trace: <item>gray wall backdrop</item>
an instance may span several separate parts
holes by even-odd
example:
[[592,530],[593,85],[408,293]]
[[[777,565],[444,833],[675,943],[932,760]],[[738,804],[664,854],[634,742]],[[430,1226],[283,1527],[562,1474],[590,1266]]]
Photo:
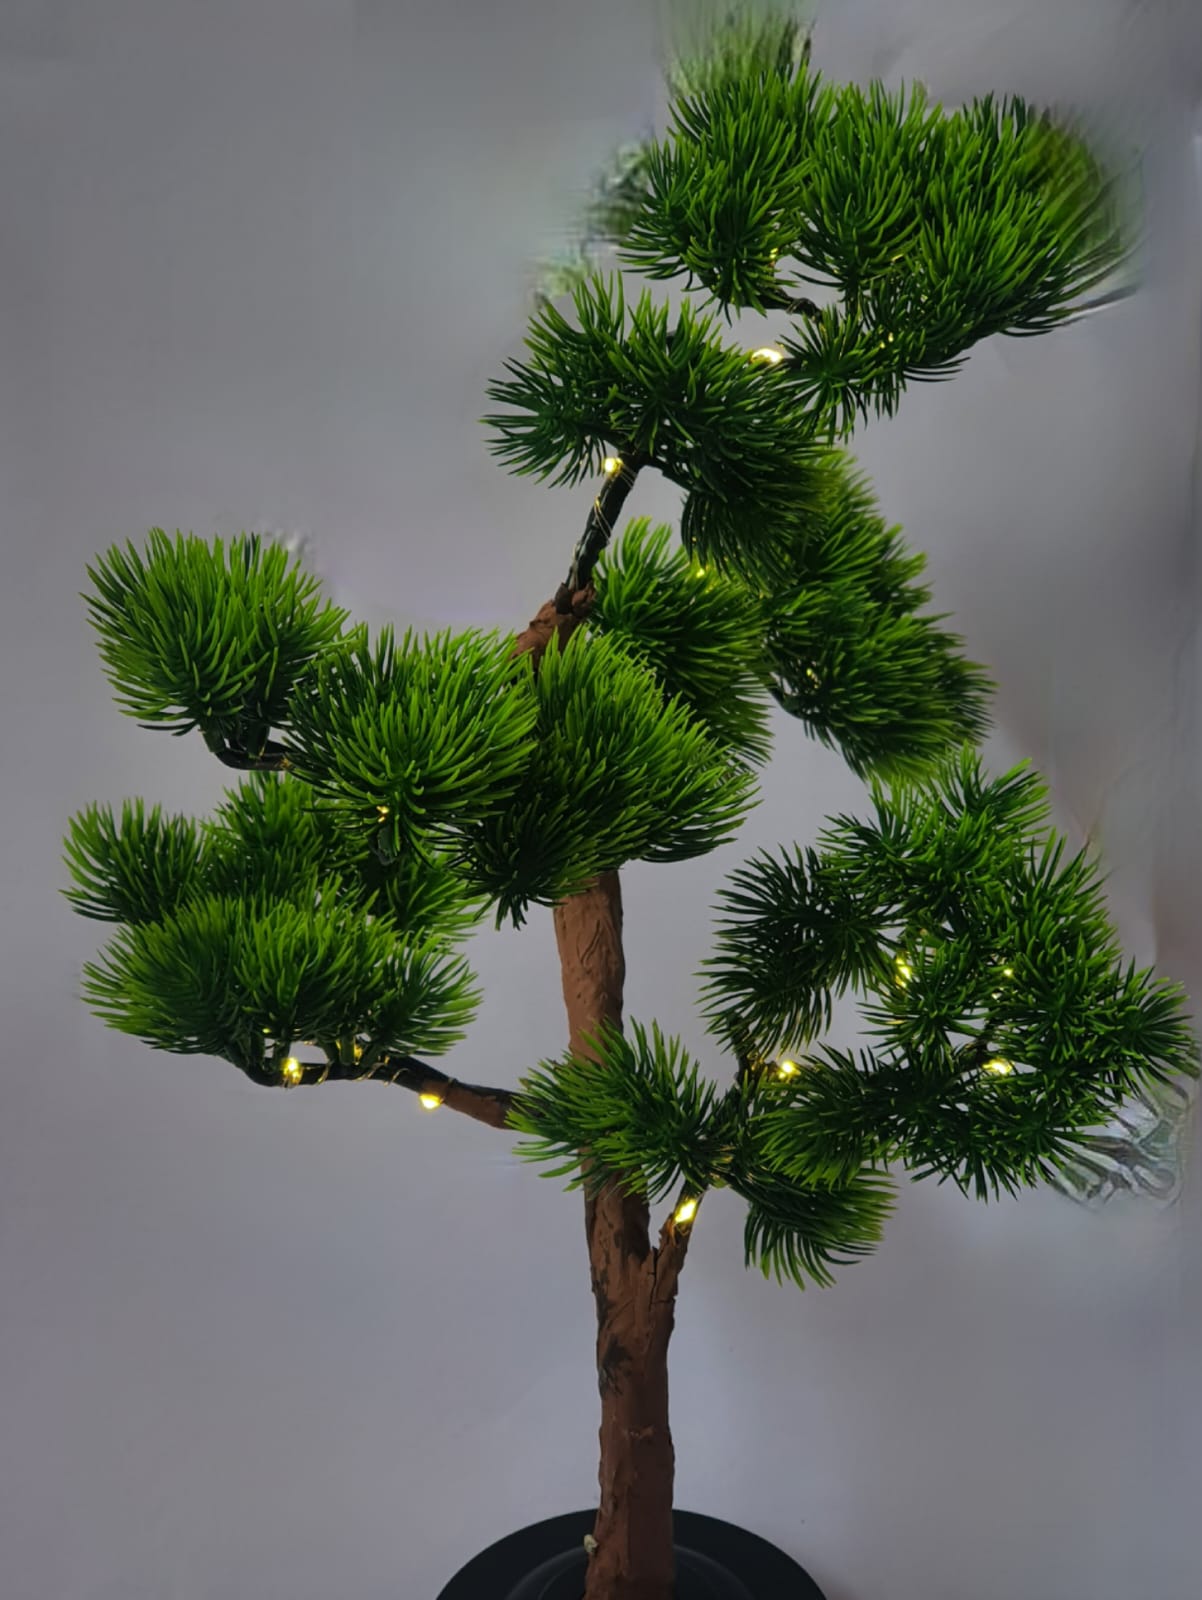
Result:
[[[591,1503],[598,1407],[580,1203],[515,1160],[506,1137],[375,1086],[260,1094],[227,1064],[159,1054],[102,1027],[75,997],[81,967],[105,935],[61,901],[60,839],[73,810],[134,795],[204,814],[232,780],[200,744],[145,733],[113,706],[79,597],[94,553],[158,524],[208,536],[253,528],[307,536],[333,597],[375,626],[519,628],[559,582],[592,495],[510,478],[486,451],[484,384],[521,351],[533,258],[554,246],[609,148],[658,124],[665,14],[645,0],[3,0],[0,4],[0,433],[4,1036],[0,1182],[0,1595],[16,1600],[428,1600],[473,1552],[521,1524]],[[743,1522],[800,1558],[834,1600],[1184,1600],[1202,1592],[1197,1500],[1202,1434],[1202,1201],[1195,1162],[1178,1206],[1081,1208],[1047,1190],[985,1207],[931,1184],[906,1187],[884,1246],[827,1290],[780,1287],[742,1268],[740,1202],[711,1197],[683,1281],[672,1374],[679,1505]],[[854,444],[885,511],[928,556],[938,605],[1002,682],[990,766],[1029,756],[1054,783],[1058,819],[1075,843],[1097,821],[1113,911],[1131,954],[1202,992],[1196,716],[1202,15],[1190,0],[846,0],[819,8],[814,61],[832,79],[923,80],[948,107],[991,89],[1098,112],[1144,149],[1150,233],[1141,295],[1041,340],[989,340],[952,383],[913,387],[895,420],[863,427]],[[860,783],[782,714],[762,803],[735,844],[698,863],[625,869],[629,1016],[677,1032],[715,1075],[727,1072],[697,1020],[695,974],[721,878],[759,847],[812,839],[827,814],[864,804]],[[451,1071],[505,1084],[564,1047],[565,1023],[549,912],[520,933],[484,931],[467,947],[488,997]],[[641,481],[627,511],[674,519],[676,491]]]

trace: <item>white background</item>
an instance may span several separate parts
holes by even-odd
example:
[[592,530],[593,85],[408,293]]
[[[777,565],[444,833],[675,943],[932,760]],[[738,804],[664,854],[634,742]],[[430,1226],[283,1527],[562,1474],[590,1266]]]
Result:
[[[592,496],[510,477],[487,451],[485,383],[520,354],[534,259],[554,247],[612,146],[662,125],[661,14],[650,0],[203,0],[5,0],[0,7],[0,435],[4,1032],[0,1194],[0,1593],[14,1600],[429,1600],[470,1555],[519,1526],[593,1501],[597,1406],[581,1203],[513,1158],[507,1137],[374,1085],[267,1095],[222,1062],[160,1054],[102,1027],[76,997],[81,967],[105,936],[61,900],[60,841],[72,811],[133,795],[202,815],[232,780],[200,743],[145,733],[114,707],[79,596],[94,554],[156,526],[225,536],[252,527],[307,534],[334,598],[374,625],[519,629],[560,582]],[[742,1267],[742,1203],[725,1191],[707,1201],[683,1281],[671,1374],[680,1506],[738,1521],[794,1554],[833,1600],[1177,1600],[1202,1593],[1197,1501],[1202,1433],[1202,1203],[1195,1165],[1178,1208],[1086,1211],[1046,1190],[986,1207],[933,1184],[906,1186],[883,1247],[826,1290],[779,1286]],[[992,769],[1028,756],[1053,781],[1058,819],[1075,843],[1098,820],[1114,913],[1129,953],[1200,992],[1196,641],[1202,15],[1190,1],[848,0],[819,9],[813,63],[831,79],[922,80],[949,107],[992,89],[1089,110],[1144,148],[1150,231],[1141,295],[1042,339],[987,341],[952,383],[913,386],[896,419],[863,427],[853,445],[886,514],[928,558],[936,604],[1000,681]],[[719,881],[759,847],[812,839],[827,814],[864,804],[860,783],[780,713],[776,756],[744,834],[714,858],[624,870],[629,1016],[679,1034],[716,1078],[730,1071],[700,1028],[696,979]],[[551,917],[537,911],[523,933],[484,931],[466,948],[488,996],[449,1071],[506,1085],[566,1043]],[[677,491],[640,480],[627,513],[674,518]]]

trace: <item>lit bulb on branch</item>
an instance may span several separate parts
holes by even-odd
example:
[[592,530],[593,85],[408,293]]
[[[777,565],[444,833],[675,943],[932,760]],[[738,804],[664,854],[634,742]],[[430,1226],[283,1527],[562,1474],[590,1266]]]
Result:
[[983,1063],[983,1070],[987,1071],[996,1076],[1003,1076],[1010,1075],[1015,1071],[1012,1063],[1001,1058],[994,1058]]
[[689,1198],[683,1201],[676,1209],[674,1213],[674,1221],[679,1225],[684,1225],[692,1221],[697,1211],[698,1203],[696,1199]]
[[777,1065],[777,1075],[781,1078],[786,1080],[794,1076],[799,1073],[800,1068],[797,1063],[789,1059],[784,1059]]
[[895,964],[898,975],[898,981],[904,985],[908,983],[913,977],[913,969],[901,956],[895,957]]
[[606,456],[602,463],[602,470],[605,475],[611,477],[620,472],[622,465],[621,459],[613,456]]
[[419,1103],[424,1109],[432,1111],[439,1108],[442,1103],[442,1099],[438,1094],[422,1092],[419,1096]]
[[775,347],[762,347],[751,352],[750,360],[774,366],[780,363],[784,358],[783,352]]
[[282,1074],[286,1085],[294,1085],[302,1081],[304,1068],[297,1058],[289,1056],[282,1062]]

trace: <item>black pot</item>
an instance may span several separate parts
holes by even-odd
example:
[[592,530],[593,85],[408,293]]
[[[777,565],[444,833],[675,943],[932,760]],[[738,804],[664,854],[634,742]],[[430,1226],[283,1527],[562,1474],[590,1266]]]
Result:
[[[700,1514],[673,1511],[676,1564],[675,1600],[825,1600],[816,1584],[793,1560],[763,1539],[732,1524]],[[588,1556],[582,1541],[594,1529],[595,1509],[560,1516],[529,1526],[495,1543],[464,1566],[440,1593],[436,1600],[582,1600]]]

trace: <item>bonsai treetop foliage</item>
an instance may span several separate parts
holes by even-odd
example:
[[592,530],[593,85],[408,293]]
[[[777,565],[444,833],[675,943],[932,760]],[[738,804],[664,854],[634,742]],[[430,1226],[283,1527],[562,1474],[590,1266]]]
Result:
[[[220,1056],[264,1088],[357,1078],[394,1082],[525,1135],[522,1152],[573,1183],[673,1200],[677,1228],[690,1227],[706,1190],[727,1185],[746,1201],[746,1258],[804,1285],[875,1246],[891,1203],[895,1165],[985,1197],[1054,1175],[1141,1086],[1199,1072],[1181,988],[1122,961],[1093,863],[1049,828],[1046,789],[1025,765],[990,779],[977,753],[994,684],[929,610],[921,557],[883,520],[844,446],[857,418],[893,415],[909,382],[949,378],[983,337],[1045,333],[1130,253],[1134,235],[1116,185],[1078,131],[1012,97],[946,113],[915,86],[908,93],[823,84],[793,24],[736,25],[715,55],[677,71],[668,134],[639,146],[593,216],[594,233],[653,281],[685,275],[722,313],[786,311],[797,325],[773,347],[747,351],[687,300],[676,315],[584,260],[559,270],[571,312],[544,293],[518,360],[491,387],[493,448],[515,470],[571,485],[600,472],[604,481],[556,603],[567,625],[533,652],[502,632],[367,637],[280,548],[151,532],[145,551],[114,546],[94,565],[88,606],[119,706],[146,726],[200,734],[219,761],[247,774],[206,820],[93,804],[69,824],[70,903],[118,931],[85,976],[84,994],[105,1022],[165,1052]],[[705,1025],[735,1070],[727,1086],[659,1025],[597,1026],[589,1050],[538,1064],[515,1090],[475,1090],[428,1065],[465,1038],[480,996],[459,946],[488,913],[520,927],[531,906],[554,907],[631,861],[680,862],[728,843],[756,801],[755,768],[768,761],[773,702],[843,758],[870,790],[870,816],[836,818],[815,846],[762,854],[731,875],[714,952],[703,964]],[[637,517],[614,539],[617,513],[642,469],[656,470],[682,490],[680,537]],[[822,1043],[836,995],[859,993],[870,1045],[851,1053]],[[821,308],[798,295],[796,278],[833,287],[838,299]]]

